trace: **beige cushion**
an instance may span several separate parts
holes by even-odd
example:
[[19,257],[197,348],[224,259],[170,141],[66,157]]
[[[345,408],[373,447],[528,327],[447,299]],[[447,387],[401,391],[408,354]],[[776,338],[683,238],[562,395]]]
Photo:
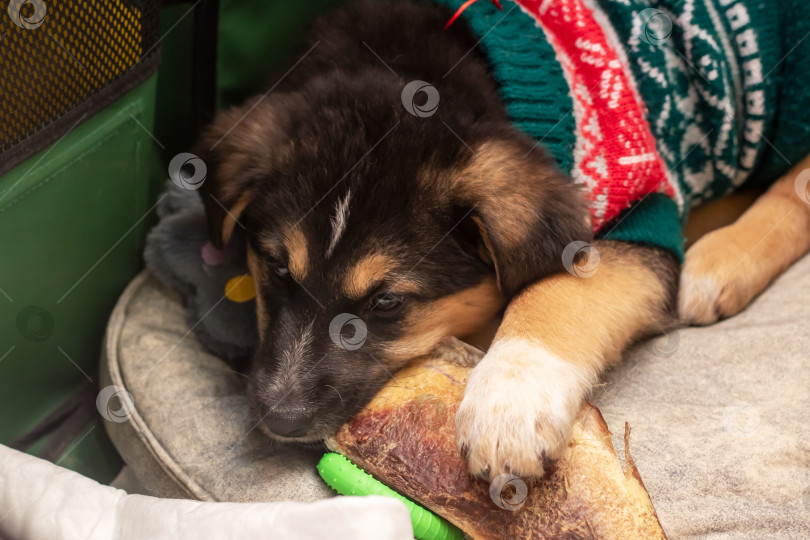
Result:
[[[623,422],[629,421],[633,429],[630,448],[669,538],[806,538],[810,529],[810,310],[810,258],[804,258],[739,316],[708,328],[685,328],[633,348],[622,365],[610,372],[593,396],[615,435],[615,448],[622,449]],[[105,422],[118,449],[152,493],[167,496],[236,501],[313,500],[331,495],[313,469],[321,452],[274,447],[253,425],[243,393],[244,381],[201,347],[188,329],[179,298],[144,273],[133,282],[119,302],[109,326],[105,351],[106,383],[124,387],[133,395],[134,409],[127,422]]]
[[635,347],[623,363],[605,377],[605,384],[593,395],[614,435],[614,446],[620,450],[624,421],[632,425],[631,452],[669,538],[810,538],[810,256],[793,266],[740,315],[709,327],[682,329]]

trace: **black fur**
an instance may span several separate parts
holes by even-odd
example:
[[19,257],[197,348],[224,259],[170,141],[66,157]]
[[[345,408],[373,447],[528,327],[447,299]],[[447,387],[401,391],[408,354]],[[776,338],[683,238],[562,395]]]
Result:
[[[368,402],[372,395],[392,377],[383,352],[385,345],[403,334],[406,315],[420,305],[477,285],[494,273],[493,263],[479,257],[480,231],[471,220],[478,217],[489,237],[504,294],[509,297],[529,283],[562,268],[561,253],[568,241],[591,240],[586,207],[580,192],[556,170],[546,153],[510,124],[485,58],[476,48],[476,39],[462,19],[442,33],[451,12],[430,5],[399,1],[382,3],[354,3],[319,18],[301,52],[312,49],[266,97],[258,97],[220,117],[203,137],[197,152],[208,165],[208,177],[201,191],[208,213],[212,239],[218,243],[226,213],[245,193],[251,200],[239,218],[256,252],[262,253],[261,237],[297,223],[309,245],[309,275],[299,284],[270,274],[260,286],[269,319],[251,371],[250,394],[260,415],[272,414],[275,407],[312,410],[315,421],[304,440],[326,437]],[[536,216],[524,225],[527,233],[520,246],[506,243],[497,212],[485,211],[480,197],[498,198],[499,194],[460,195],[454,176],[472,162],[473,150],[489,140],[516,149],[515,179],[503,189],[536,210]],[[421,293],[408,296],[401,311],[391,316],[367,309],[372,299],[350,300],[340,292],[346,269],[363,256],[378,251],[395,254],[399,272],[420,282]],[[369,334],[364,346],[351,352],[335,347],[327,332],[332,318],[341,313],[355,313],[367,323]],[[412,116],[401,104],[402,87],[417,78],[436,86],[441,100],[435,115],[423,118]],[[351,190],[353,197],[346,232],[331,258],[325,259],[335,205]],[[313,328],[313,340],[301,353],[292,353],[308,326]],[[287,265],[263,254],[265,266]]]

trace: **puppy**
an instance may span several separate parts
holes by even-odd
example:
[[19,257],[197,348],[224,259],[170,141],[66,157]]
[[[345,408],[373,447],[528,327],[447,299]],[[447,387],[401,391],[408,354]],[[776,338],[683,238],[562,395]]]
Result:
[[[631,342],[673,324],[681,313],[687,321],[706,324],[738,312],[780,272],[810,248],[810,209],[793,188],[807,160],[777,182],[735,223],[705,236],[690,249],[683,269],[676,249],[608,234],[637,207],[632,199],[611,218],[586,179],[564,173],[547,145],[516,127],[498,76],[482,46],[483,33],[461,17],[443,31],[455,10],[426,3],[399,1],[347,5],[317,20],[301,53],[267,93],[220,114],[202,137],[197,152],[207,164],[208,176],[201,190],[213,243],[221,248],[235,237],[246,238],[249,268],[255,280],[260,343],[253,358],[248,391],[263,430],[275,440],[314,442],[333,434],[409,361],[432,350],[448,335],[471,339],[501,321],[488,352],[472,373],[456,420],[459,449],[475,475],[543,476],[544,467],[563,454],[574,417],[598,376]],[[663,179],[653,189],[677,199]],[[471,8],[499,13],[482,1]],[[657,167],[663,162],[644,155],[643,159]]]

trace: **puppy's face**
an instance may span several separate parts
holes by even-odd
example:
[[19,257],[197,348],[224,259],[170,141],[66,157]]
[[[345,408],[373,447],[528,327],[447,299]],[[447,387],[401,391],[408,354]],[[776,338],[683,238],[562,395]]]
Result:
[[554,170],[542,152],[529,152],[530,144],[510,128],[491,126],[485,135],[463,130],[467,144],[443,126],[441,112],[433,118],[415,118],[399,106],[400,87],[377,81],[342,80],[340,85],[312,85],[303,91],[250,103],[221,115],[202,142],[201,152],[210,173],[201,191],[215,244],[228,243],[235,229],[247,241],[249,268],[256,284],[260,343],[253,360],[248,392],[264,431],[274,438],[314,441],[331,435],[409,361],[430,351],[446,336],[462,337],[483,328],[519,288],[561,267],[561,253],[568,241],[590,239],[585,206],[576,190]]
[[[433,216],[420,216],[415,204],[401,200],[390,208],[373,207],[356,186],[343,191],[334,203],[297,224],[293,218],[307,208],[295,207],[296,212],[277,223],[250,224],[249,267],[257,285],[257,305],[261,344],[255,355],[249,385],[254,404],[263,418],[263,427],[274,436],[314,439],[326,437],[369,401],[375,392],[406,362],[431,350],[444,336],[470,334],[496,313],[503,301],[494,279],[483,262],[464,250],[455,239],[440,240],[442,231],[447,232],[452,225]],[[385,225],[399,223],[401,230]]]

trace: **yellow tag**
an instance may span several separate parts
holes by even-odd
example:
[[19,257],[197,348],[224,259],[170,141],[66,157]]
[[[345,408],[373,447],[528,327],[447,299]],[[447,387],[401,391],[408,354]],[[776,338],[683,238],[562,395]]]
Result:
[[246,274],[231,278],[226,285],[225,290],[226,297],[232,301],[240,303],[249,301],[255,298],[255,292],[254,281],[251,275]]

